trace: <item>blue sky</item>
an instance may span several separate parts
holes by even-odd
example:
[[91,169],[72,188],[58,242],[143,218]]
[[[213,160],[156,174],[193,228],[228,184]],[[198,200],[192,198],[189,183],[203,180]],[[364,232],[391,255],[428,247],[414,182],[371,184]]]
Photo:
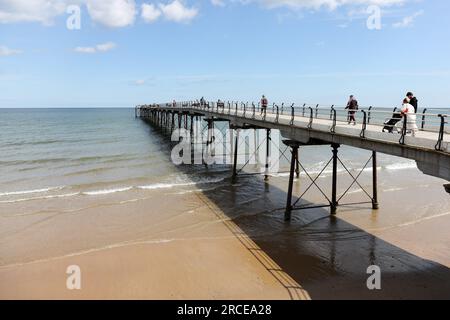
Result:
[[[344,104],[349,94],[355,94],[362,105],[393,107],[399,105],[406,91],[414,91],[423,105],[431,107],[450,107],[450,35],[450,2],[445,0],[174,0],[143,1],[121,0],[102,1],[98,0],[0,0],[0,107],[131,107],[137,104],[196,98],[258,100],[262,93],[267,95],[270,101],[303,103]],[[68,17],[67,6],[75,4],[81,8],[81,30],[69,30],[66,25]],[[376,4],[381,11],[381,29],[369,29],[367,7]]]

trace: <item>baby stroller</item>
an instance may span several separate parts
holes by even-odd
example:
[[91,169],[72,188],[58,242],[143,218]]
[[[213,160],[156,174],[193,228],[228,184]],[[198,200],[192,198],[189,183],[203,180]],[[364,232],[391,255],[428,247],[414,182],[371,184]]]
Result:
[[393,133],[394,129],[398,132],[397,125],[397,123],[401,121],[402,120],[402,116],[401,113],[395,111],[398,109],[396,107],[393,112],[393,116],[390,118],[385,120],[384,125],[382,132],[384,132]]

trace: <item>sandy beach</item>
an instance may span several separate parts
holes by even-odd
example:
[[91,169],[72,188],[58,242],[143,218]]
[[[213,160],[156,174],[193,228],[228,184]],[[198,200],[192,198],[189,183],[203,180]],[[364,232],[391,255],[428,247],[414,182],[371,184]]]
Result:
[[[342,208],[337,218],[330,218],[327,213],[313,210],[296,214],[289,225],[281,221],[282,211],[276,210],[270,213],[260,213],[261,206],[282,201],[278,193],[284,192],[275,185],[284,183],[286,178],[274,178],[272,184],[265,187],[263,182],[255,194],[266,192],[268,198],[246,199],[244,185],[235,186],[236,194],[222,186],[209,191],[155,194],[152,198],[105,208],[96,208],[35,221],[40,226],[29,233],[24,225],[11,236],[11,247],[2,244],[2,258],[13,261],[26,254],[31,260],[0,267],[0,298],[5,299],[310,299],[372,299],[449,298],[450,260],[447,254],[450,238],[446,230],[450,225],[450,212],[442,212],[438,215],[417,219],[422,207],[445,199],[437,183],[426,188],[429,195],[440,195],[433,199],[419,197],[426,187],[418,185],[414,190],[416,200],[410,206],[395,205],[396,198],[404,196],[401,190],[382,192],[382,208],[376,213],[367,208]],[[382,291],[370,291],[364,286],[367,276],[365,270],[369,263],[379,264],[384,271]],[[79,265],[82,272],[82,290],[71,290],[66,289],[66,268],[70,265]],[[99,226],[112,228],[120,222],[122,231],[103,238],[98,232]],[[175,212],[165,206],[174,202],[186,210]],[[216,200],[228,193],[228,199]],[[155,217],[161,217],[161,222],[155,224]],[[64,251],[72,252],[64,256]]]

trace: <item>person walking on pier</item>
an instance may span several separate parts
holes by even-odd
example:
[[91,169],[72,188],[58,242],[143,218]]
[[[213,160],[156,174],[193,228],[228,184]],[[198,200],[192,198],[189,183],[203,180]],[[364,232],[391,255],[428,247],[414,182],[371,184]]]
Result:
[[348,124],[352,124],[352,121],[355,126],[356,124],[355,114],[358,109],[358,103],[356,99],[355,99],[353,95],[351,95],[345,109],[348,109]]
[[410,131],[413,137],[415,137],[418,130],[418,127],[416,121],[416,113],[413,105],[410,104],[410,102],[409,98],[405,98],[403,101],[403,105],[401,111],[402,116],[407,118],[406,119],[406,130]]
[[418,109],[418,99],[416,98],[412,92],[408,92],[406,96],[410,101],[409,104],[411,104],[414,108],[414,113],[417,113]]
[[267,97],[266,99],[265,95],[262,95],[261,104],[261,115],[265,114],[267,110],[268,102]]

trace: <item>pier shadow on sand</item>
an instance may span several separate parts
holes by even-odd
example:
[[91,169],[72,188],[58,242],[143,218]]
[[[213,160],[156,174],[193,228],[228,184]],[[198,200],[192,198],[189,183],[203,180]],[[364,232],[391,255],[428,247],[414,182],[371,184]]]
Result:
[[[292,299],[306,298],[301,292],[305,290],[311,299],[450,299],[450,269],[443,265],[420,257],[381,239],[350,223],[336,216],[330,216],[328,209],[316,209],[300,211],[294,211],[290,222],[284,222],[284,210],[286,198],[286,191],[264,181],[258,176],[241,176],[234,185],[229,178],[212,190],[203,190],[201,196],[214,207],[217,215],[269,272],[273,274],[287,290]],[[366,283],[369,276],[367,269],[371,264],[381,267],[381,290],[369,290]],[[193,172],[189,166],[180,166],[176,168],[182,173],[189,175]],[[168,138],[167,146],[162,146],[170,158],[171,146]],[[163,134],[163,133],[151,125],[151,134]],[[373,218],[376,213],[368,214],[365,206],[362,214],[367,214],[367,219]],[[415,235],[416,239],[420,242],[420,235]],[[210,170],[200,166],[199,170]],[[276,264],[268,262],[269,258]],[[289,279],[281,273],[289,275]]]

